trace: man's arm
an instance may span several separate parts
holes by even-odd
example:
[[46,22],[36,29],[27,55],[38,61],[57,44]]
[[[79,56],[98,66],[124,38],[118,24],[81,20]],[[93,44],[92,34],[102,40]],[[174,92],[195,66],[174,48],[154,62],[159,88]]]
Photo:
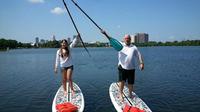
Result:
[[136,50],[136,56],[138,57],[140,69],[143,70],[144,68],[144,63],[143,58],[141,54],[137,48]]

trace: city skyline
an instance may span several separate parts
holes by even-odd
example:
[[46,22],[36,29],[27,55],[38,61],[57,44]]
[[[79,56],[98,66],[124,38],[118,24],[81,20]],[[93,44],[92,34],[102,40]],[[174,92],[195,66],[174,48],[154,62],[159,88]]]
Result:
[[[111,1],[103,0],[99,1],[93,0],[85,0],[87,1],[76,0],[79,5],[111,36],[116,39],[121,41],[123,36],[126,34],[132,35],[139,32],[149,33],[150,41],[169,41],[196,40],[200,40],[200,16],[199,12],[200,8],[199,6],[200,2],[199,0],[189,0],[191,1],[183,0],[170,0],[166,1],[158,0],[151,0],[153,1],[143,0],[138,1],[132,0],[127,0],[125,3],[120,0],[109,0]],[[0,2],[0,17],[1,15],[0,24],[0,38],[10,39],[14,39],[20,42],[34,42],[34,37],[39,37],[46,40],[53,35],[56,35],[57,39],[60,40],[64,37],[71,37],[76,33],[70,20],[65,10],[63,5],[62,0],[51,1],[47,0],[5,0]],[[77,9],[70,1],[66,1],[68,5],[83,38],[84,42],[99,41],[104,42],[108,41],[92,23],[81,13]]]
[[[131,42],[134,43],[148,43],[149,41],[149,35],[146,33],[137,33],[133,35],[129,35],[131,36]],[[54,36],[53,34],[50,38],[45,40],[45,39],[37,37],[35,37],[35,41],[31,42],[32,44],[36,44],[36,45],[40,43],[40,44],[47,43],[49,41],[62,41],[58,39],[57,40],[55,34]],[[66,39],[69,44],[77,35],[73,35],[72,37],[67,37],[63,39]],[[86,43],[95,43],[100,42],[102,41],[98,41],[97,39],[97,41],[83,42]],[[125,40],[121,39],[123,40],[118,40],[122,42]],[[110,43],[108,42],[102,42],[105,43]]]

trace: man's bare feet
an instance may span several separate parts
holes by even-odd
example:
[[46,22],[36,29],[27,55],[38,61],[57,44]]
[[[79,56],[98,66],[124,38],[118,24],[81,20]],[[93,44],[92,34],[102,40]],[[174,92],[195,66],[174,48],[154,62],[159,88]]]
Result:
[[124,101],[123,96],[122,94],[118,94],[118,96],[117,96],[122,103]]
[[133,94],[129,94],[129,98],[133,99],[135,96]]

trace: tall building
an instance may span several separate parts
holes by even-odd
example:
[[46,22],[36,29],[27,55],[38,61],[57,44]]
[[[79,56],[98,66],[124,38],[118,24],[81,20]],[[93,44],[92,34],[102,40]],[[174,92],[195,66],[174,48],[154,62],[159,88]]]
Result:
[[45,40],[44,39],[40,39],[40,44],[44,44],[45,42]]
[[39,37],[36,37],[35,39],[35,43],[36,47],[39,47]]
[[134,37],[134,43],[145,43],[149,41],[149,35],[145,33],[136,33]]
[[135,43],[135,35],[130,35],[131,37],[131,43]]
[[69,36],[67,39],[68,44],[69,43],[71,43],[71,38]]
[[74,40],[77,36],[78,35],[73,35],[73,39],[71,40]]
[[[78,37],[77,44],[77,46],[81,46],[82,44],[81,45],[81,41]],[[77,36],[77,35],[73,35],[73,39],[72,42]]]
[[[73,35],[73,39],[72,42],[77,36],[77,35]],[[80,43],[82,41],[78,38],[77,42]]]
[[53,41],[56,41],[55,35],[53,35],[52,38]]

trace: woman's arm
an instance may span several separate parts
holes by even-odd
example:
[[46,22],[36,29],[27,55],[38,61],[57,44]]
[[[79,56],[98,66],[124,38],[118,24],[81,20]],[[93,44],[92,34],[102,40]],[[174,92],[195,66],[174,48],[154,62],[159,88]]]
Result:
[[78,38],[81,36],[77,35],[73,40],[71,44],[70,43],[70,48],[75,47],[80,39]]
[[60,63],[59,60],[60,62],[59,57],[59,49],[56,54],[55,66],[54,67],[54,72],[57,73],[58,65]]

